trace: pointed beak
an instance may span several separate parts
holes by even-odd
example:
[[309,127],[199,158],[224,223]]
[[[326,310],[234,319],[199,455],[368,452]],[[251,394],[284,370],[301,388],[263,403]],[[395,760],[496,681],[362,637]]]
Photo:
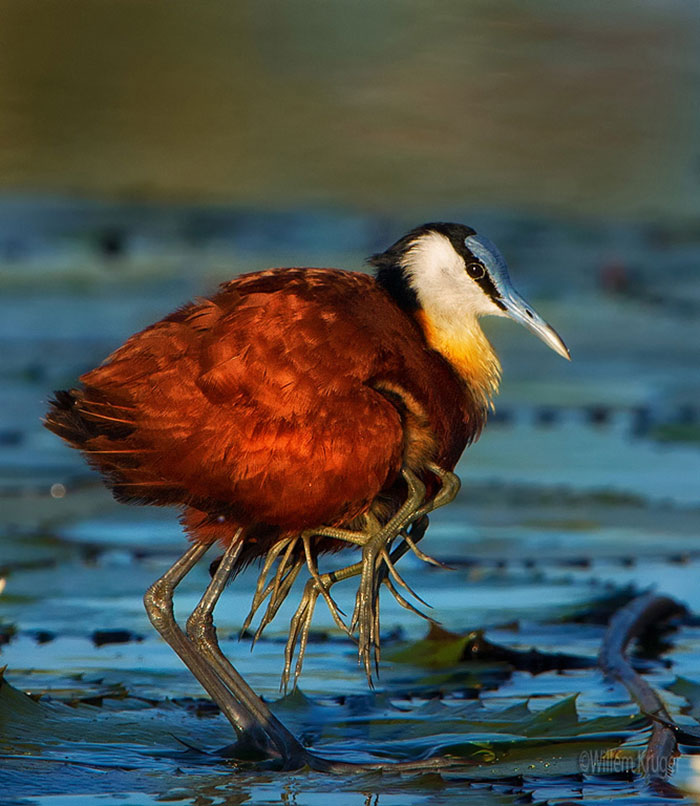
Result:
[[465,238],[465,245],[487,268],[498,295],[498,300],[504,309],[501,315],[507,316],[530,330],[552,349],[567,360],[571,360],[568,349],[554,329],[538,315],[530,305],[516,292],[511,283],[505,260],[493,243],[483,236],[474,234]]
[[512,319],[532,332],[557,353],[566,359],[571,360],[570,352],[556,331],[543,319],[533,309],[517,292],[510,288],[501,297],[501,301],[505,307],[504,313]]

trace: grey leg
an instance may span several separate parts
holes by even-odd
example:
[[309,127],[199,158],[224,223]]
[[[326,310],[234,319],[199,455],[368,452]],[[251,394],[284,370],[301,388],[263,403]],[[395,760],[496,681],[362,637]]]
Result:
[[158,580],[148,589],[144,597],[144,604],[151,623],[177,654],[211,697],[219,706],[235,730],[242,750],[246,745],[255,754],[269,754],[269,740],[262,726],[253,712],[242,703],[236,700],[207,662],[188,639],[176,623],[173,610],[173,596],[175,588],[210,547],[204,544],[193,544],[177,562]]
[[257,721],[272,742],[283,759],[294,766],[301,766],[306,762],[307,754],[304,748],[246,683],[220,649],[213,620],[213,611],[227,582],[241,548],[241,544],[235,539],[228,548],[201,600],[187,621],[187,634],[191,642],[210,663],[220,679],[235,697]]

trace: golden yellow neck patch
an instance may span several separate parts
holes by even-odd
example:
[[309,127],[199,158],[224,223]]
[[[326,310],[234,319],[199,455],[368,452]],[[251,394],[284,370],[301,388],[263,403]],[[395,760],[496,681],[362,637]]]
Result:
[[487,408],[493,408],[493,398],[498,392],[501,373],[501,366],[496,354],[475,318],[467,319],[458,331],[452,327],[441,327],[438,321],[429,317],[423,309],[414,314],[424,333],[428,345],[443,356],[470,387],[476,399]]

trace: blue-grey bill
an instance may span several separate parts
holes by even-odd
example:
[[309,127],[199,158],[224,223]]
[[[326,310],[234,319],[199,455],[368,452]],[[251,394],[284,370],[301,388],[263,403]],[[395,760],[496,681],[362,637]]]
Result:
[[571,360],[570,352],[554,328],[538,315],[530,305],[513,290],[501,296],[501,301],[506,306],[507,315],[539,337],[544,343],[561,356],[568,360]]
[[499,295],[500,302],[504,305],[508,316],[531,331],[553,350],[566,359],[570,361],[570,354],[566,346],[556,331],[535,312],[532,308],[513,288],[505,260],[498,249],[489,239],[482,235],[475,234],[465,238],[465,244],[470,250],[486,267]]

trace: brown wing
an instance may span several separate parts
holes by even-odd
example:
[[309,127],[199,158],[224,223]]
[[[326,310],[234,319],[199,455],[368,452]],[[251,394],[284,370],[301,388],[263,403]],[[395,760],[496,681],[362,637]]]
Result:
[[105,474],[117,498],[157,504],[185,504],[212,515],[222,513],[241,524],[270,524],[286,532],[321,524],[342,523],[363,511],[398,475],[405,446],[404,426],[398,408],[372,384],[394,352],[391,341],[399,336],[386,329],[386,317],[397,316],[390,303],[369,277],[327,270],[283,270],[251,275],[229,283],[216,297],[185,308],[128,340],[101,366],[80,378],[85,388],[60,395],[47,419],[47,425],[85,452],[92,464]]

